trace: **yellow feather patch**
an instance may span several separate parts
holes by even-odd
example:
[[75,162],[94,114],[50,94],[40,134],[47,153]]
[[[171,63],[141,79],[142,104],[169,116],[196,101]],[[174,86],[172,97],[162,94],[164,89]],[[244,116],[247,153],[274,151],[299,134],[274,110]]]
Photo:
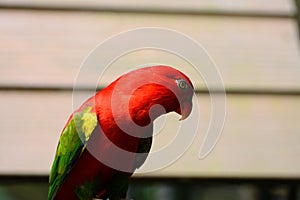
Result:
[[91,108],[90,106],[87,111],[88,112],[85,112],[82,116],[81,120],[83,121],[82,126],[82,131],[84,134],[87,141],[88,141],[90,136],[94,129],[97,124],[97,118],[95,114],[90,112]]

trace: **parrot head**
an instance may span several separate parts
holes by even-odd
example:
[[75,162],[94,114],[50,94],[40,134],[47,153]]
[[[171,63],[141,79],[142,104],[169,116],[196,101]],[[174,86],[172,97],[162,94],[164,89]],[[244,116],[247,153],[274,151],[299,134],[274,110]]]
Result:
[[[114,92],[118,94],[117,102],[120,103],[120,99],[125,96],[130,97],[128,101],[124,103],[130,108],[128,109],[132,119],[137,123],[141,125],[146,125],[159,116],[166,113],[175,112],[182,116],[180,120],[186,119],[190,115],[192,108],[192,99],[194,92],[194,88],[190,79],[183,73],[178,70],[168,66],[161,66],[153,66],[141,68],[130,72],[117,79],[114,85]],[[120,107],[120,110],[125,109]]]
[[170,112],[174,111],[181,116],[180,120],[184,120],[190,115],[192,108],[192,100],[194,93],[194,88],[192,83],[190,79],[183,73],[176,69],[166,66],[158,66],[151,69],[156,72],[154,76],[157,80],[161,80],[157,86],[157,90],[161,90],[162,92],[161,98],[158,100],[158,104],[162,105],[165,108],[166,112]]

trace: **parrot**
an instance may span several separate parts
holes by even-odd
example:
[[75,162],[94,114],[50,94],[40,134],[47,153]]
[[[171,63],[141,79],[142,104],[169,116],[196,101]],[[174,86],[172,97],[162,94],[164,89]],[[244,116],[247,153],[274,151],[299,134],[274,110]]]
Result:
[[180,120],[184,120],[190,115],[193,105],[192,100],[194,93],[194,87],[189,77],[179,70],[167,65],[152,65],[130,71],[122,75],[107,86],[96,92],[93,96],[89,98],[71,114],[61,133],[56,150],[55,156],[49,176],[49,181],[48,200],[75,200],[108,199],[112,200],[119,199],[125,199],[126,197],[130,179],[134,172],[143,165],[151,149],[153,133],[153,123],[156,118],[167,113],[174,112],[181,116]]

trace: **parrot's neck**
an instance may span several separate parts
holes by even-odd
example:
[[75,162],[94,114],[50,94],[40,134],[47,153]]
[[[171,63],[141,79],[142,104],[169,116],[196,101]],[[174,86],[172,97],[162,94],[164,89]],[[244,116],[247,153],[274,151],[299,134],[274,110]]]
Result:
[[180,106],[176,97],[172,92],[164,87],[159,85],[151,84],[143,86],[135,90],[133,94],[127,91],[133,91],[125,87],[118,90],[114,90],[115,82],[108,87],[104,90],[100,91],[100,93],[96,95],[97,102],[97,106],[96,110],[100,111],[97,113],[107,113],[106,116],[110,116],[103,119],[99,116],[101,121],[106,121],[105,124],[112,124],[117,121],[126,124],[131,124],[128,122],[133,122],[140,126],[145,126],[151,125],[156,118],[160,116],[169,112],[176,111]]
[[156,86],[149,86],[147,90],[147,88],[141,89],[136,91],[134,95],[132,95],[129,105],[129,111],[132,119],[138,124],[142,126],[145,126],[151,123],[158,117],[169,112],[177,110],[180,106],[174,94],[168,90],[160,86],[154,85]]

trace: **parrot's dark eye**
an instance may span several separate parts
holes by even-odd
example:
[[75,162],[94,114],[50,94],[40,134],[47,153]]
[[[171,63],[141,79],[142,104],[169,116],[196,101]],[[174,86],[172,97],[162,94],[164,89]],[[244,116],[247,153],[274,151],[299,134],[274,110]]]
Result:
[[179,88],[182,89],[186,89],[188,86],[189,85],[185,82],[187,81],[185,81],[181,79],[176,81]]

